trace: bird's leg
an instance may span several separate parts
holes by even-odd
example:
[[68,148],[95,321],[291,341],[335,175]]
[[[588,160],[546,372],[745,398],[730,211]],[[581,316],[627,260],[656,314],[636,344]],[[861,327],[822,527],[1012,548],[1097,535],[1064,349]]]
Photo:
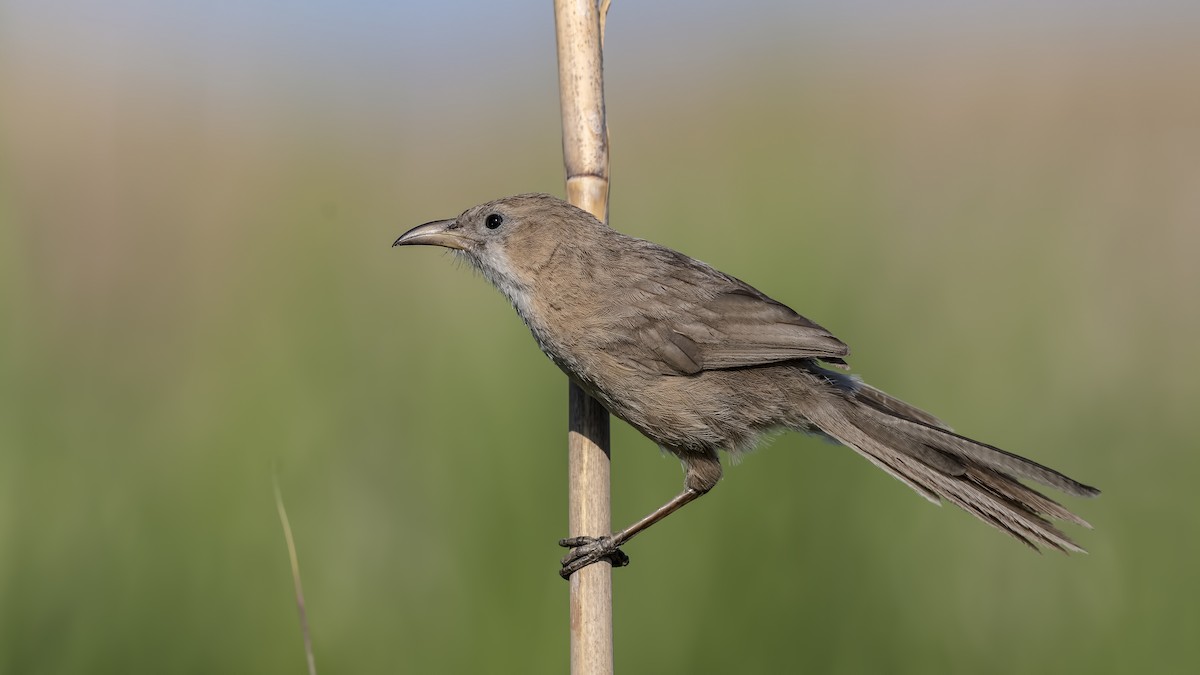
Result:
[[567,580],[574,572],[605,559],[615,568],[629,565],[629,557],[619,548],[638,534],[706,493],[716,484],[721,475],[721,466],[715,453],[697,456],[680,455],[686,467],[685,489],[665,504],[621,531],[602,537],[580,536],[561,539],[558,545],[572,549],[563,559],[560,575]]
[[612,535],[599,537],[581,536],[566,538],[559,541],[560,546],[571,548],[570,552],[563,559],[560,574],[564,579],[569,578],[572,573],[601,560],[608,560],[613,567],[621,567],[629,564],[629,557],[618,548],[647,528],[704,494],[688,487],[673,499],[628,527]]

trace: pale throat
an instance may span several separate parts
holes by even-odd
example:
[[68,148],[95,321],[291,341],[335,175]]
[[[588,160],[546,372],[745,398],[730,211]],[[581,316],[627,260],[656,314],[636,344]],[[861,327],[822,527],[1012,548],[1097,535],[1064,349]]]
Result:
[[528,322],[532,302],[530,289],[528,284],[520,279],[520,275],[511,264],[507,254],[498,247],[489,247],[479,259],[480,268],[485,277],[507,298],[521,316]]
[[510,302],[531,332],[540,349],[561,367],[565,367],[563,360],[564,356],[556,346],[556,342],[550,338],[551,334],[540,318],[544,314],[543,307],[539,306],[534,291],[535,280],[523,278],[521,273],[516,270],[503,250],[489,250],[477,260],[482,273]]

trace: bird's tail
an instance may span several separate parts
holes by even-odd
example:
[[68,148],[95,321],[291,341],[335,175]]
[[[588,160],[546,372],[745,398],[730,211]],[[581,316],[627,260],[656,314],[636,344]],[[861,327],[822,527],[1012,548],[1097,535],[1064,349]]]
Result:
[[1099,491],[1040,464],[986,444],[956,434],[936,418],[873,387],[861,383],[836,398],[833,405],[822,405],[806,413],[807,420],[936,504],[945,499],[1037,550],[1041,544],[1065,551],[1084,551],[1050,521],[1055,518],[1091,528],[1086,521],[1017,479],[1026,479],[1081,497],[1097,496]]

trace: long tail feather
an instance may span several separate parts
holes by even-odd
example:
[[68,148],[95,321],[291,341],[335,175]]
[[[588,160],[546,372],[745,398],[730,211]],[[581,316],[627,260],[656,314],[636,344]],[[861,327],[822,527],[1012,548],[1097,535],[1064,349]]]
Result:
[[945,499],[1031,547],[1048,546],[1061,551],[1084,551],[1050,521],[1055,518],[1090,528],[1086,521],[1018,480],[1023,477],[1086,498],[1100,494],[1098,490],[1030,460],[951,432],[937,419],[878,390],[864,386],[832,406],[819,406],[806,417],[825,433],[854,450],[931,501]]

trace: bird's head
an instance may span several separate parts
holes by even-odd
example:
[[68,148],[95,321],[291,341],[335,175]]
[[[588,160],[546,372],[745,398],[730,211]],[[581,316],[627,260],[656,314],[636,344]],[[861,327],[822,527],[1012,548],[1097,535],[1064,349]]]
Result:
[[492,201],[466,210],[456,218],[429,222],[411,229],[395,240],[393,246],[416,245],[433,245],[453,249],[480,271],[517,304],[516,294],[530,289],[543,269],[563,245],[574,247],[583,245],[608,228],[587,212],[547,194],[523,194]]

